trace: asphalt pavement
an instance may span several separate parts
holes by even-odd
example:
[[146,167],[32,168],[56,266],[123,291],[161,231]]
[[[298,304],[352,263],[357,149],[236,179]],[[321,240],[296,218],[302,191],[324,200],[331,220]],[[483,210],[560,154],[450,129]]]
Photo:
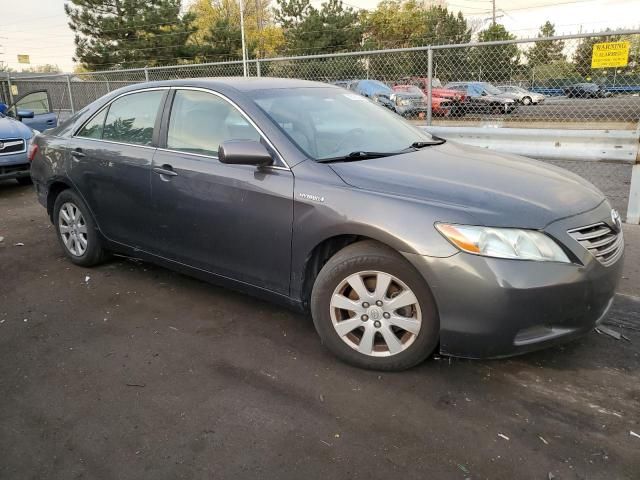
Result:
[[65,259],[43,209],[38,205],[31,188],[0,181],[0,299],[0,479],[166,479],[255,478],[300,479],[384,478],[437,479],[638,479],[640,465],[640,227],[626,227],[627,266],[608,325],[627,339],[593,332],[569,345],[507,360],[469,361],[436,356],[418,367],[402,373],[380,373],[356,369],[340,363],[321,346],[309,317],[136,260],[117,258],[93,270],[74,266]]

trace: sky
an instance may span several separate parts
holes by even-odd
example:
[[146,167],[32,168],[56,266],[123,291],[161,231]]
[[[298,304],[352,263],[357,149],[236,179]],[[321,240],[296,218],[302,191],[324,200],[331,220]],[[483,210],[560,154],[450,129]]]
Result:
[[[17,70],[29,65],[18,64],[17,54],[29,54],[31,65],[54,64],[64,71],[72,71],[74,65],[72,59],[74,51],[73,34],[68,27],[63,7],[65,0],[0,0],[0,61]],[[540,26],[548,19],[556,24],[556,33],[563,34],[597,31],[607,29],[640,28],[640,0],[496,0],[497,22],[504,24],[507,29],[521,38],[536,35]],[[491,0],[451,0],[445,2],[450,9],[456,11],[460,10],[468,17],[486,21],[488,25],[491,14]],[[374,9],[379,0],[346,0],[345,4],[355,8]],[[323,0],[312,0],[313,5],[319,5]]]

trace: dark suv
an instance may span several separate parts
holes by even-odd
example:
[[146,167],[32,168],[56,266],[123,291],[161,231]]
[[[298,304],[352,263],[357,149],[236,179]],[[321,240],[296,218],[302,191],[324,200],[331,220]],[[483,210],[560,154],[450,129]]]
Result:
[[72,262],[86,267],[98,264],[111,252],[134,256],[310,312],[323,343],[340,358],[361,367],[394,370],[411,367],[439,348],[444,353],[469,357],[500,357],[524,352],[577,337],[591,330],[608,313],[621,272],[624,244],[619,217],[601,193],[588,182],[564,170],[521,157],[444,142],[354,92],[320,83],[284,79],[236,78],[165,81],[127,86],[94,102],[55,129],[35,137],[32,170],[38,198],[47,211],[64,252]]

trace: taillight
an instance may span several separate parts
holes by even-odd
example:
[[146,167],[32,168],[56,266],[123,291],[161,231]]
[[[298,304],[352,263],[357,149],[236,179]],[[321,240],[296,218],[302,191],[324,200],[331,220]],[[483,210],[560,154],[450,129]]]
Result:
[[28,159],[31,163],[32,162],[38,150],[38,146],[36,144],[32,143],[31,143],[28,150]]

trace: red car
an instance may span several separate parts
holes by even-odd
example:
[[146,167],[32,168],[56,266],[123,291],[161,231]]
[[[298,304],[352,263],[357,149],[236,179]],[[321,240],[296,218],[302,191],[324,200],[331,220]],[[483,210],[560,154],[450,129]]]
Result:
[[[435,97],[445,98],[460,102],[466,101],[466,94],[458,90],[444,88],[438,78],[432,78],[432,95]],[[415,85],[422,89],[425,94],[427,93],[428,78],[424,77],[408,77],[402,80],[408,84]]]
[[[432,100],[432,114],[438,116],[450,117],[451,116],[459,116],[463,114],[463,112],[458,102],[448,98],[433,95]],[[391,88],[395,91],[404,92],[423,96],[425,105],[427,102],[427,96],[418,86],[410,84],[408,85],[395,85]]]

